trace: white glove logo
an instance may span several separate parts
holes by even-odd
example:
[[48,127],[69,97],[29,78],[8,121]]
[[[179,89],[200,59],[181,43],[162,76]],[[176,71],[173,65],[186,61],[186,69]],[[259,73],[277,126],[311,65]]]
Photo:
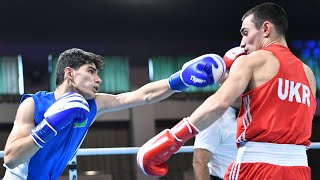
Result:
[[195,83],[200,83],[201,84],[206,82],[207,81],[202,79],[195,77],[197,76],[191,75],[190,80],[194,82]]

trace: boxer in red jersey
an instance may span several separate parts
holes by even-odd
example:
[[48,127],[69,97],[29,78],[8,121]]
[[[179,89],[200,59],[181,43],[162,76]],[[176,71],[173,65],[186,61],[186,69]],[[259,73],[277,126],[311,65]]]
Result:
[[238,119],[237,136],[237,142],[239,150],[236,162],[230,165],[227,173],[224,179],[303,179],[307,180],[311,179],[311,173],[308,165],[306,151],[311,143],[308,139],[311,137],[312,121],[315,112],[316,106],[315,94],[316,90],[315,79],[313,74],[309,67],[302,63],[296,56],[292,54],[286,43],[285,34],[288,24],[286,14],[282,8],[272,3],[267,3],[256,6],[245,13],[242,19],[243,23],[240,31],[242,35],[241,47],[247,51],[248,55],[239,58],[239,65],[249,66],[246,70],[251,69],[246,73],[251,73],[246,89],[241,96],[242,100],[242,105]]
[[167,172],[168,167],[165,162],[172,154],[176,152],[178,147],[217,120],[240,95],[242,99],[242,105],[238,119],[237,136],[238,153],[236,161],[230,165],[224,179],[234,180],[238,179],[259,180],[275,180],[284,179],[311,180],[311,173],[307,159],[306,151],[310,145],[311,129],[312,121],[316,107],[315,93],[316,89],[315,77],[311,69],[295,56],[291,52],[287,44],[285,36],[288,25],[286,13],[281,7],[273,3],[264,3],[254,7],[245,13],[242,19],[243,23],[240,31],[242,36],[241,47],[248,53],[239,57],[227,52],[226,62],[234,57],[238,57],[231,66],[229,77],[220,88],[192,113],[190,117],[186,118],[168,131],[160,133],[145,144],[139,152],[138,156],[141,168],[148,170],[147,174],[162,176]]

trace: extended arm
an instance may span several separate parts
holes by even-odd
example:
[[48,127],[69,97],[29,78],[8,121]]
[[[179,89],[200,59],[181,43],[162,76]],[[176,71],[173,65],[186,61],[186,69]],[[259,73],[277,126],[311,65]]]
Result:
[[193,154],[193,168],[194,172],[195,180],[210,180],[210,176],[208,166],[208,164],[213,154],[209,151],[205,149],[197,148],[195,148]]
[[100,114],[107,112],[110,112],[117,111],[141,105],[154,103],[166,98],[173,94],[174,92],[168,85],[167,80],[162,80],[158,81],[149,83],[134,91],[115,95],[101,93],[97,93],[96,97],[95,99],[98,107],[99,113]]
[[98,107],[99,114],[106,112],[116,111],[133,107],[157,102],[166,98],[173,94],[175,92],[179,92],[185,89],[190,86],[200,87],[204,87],[212,84],[218,81],[224,75],[226,70],[225,65],[221,57],[215,54],[207,54],[189,61],[183,65],[182,69],[176,73],[172,75],[167,79],[149,83],[134,91],[121,94],[117,95],[103,94],[97,94],[95,99]]

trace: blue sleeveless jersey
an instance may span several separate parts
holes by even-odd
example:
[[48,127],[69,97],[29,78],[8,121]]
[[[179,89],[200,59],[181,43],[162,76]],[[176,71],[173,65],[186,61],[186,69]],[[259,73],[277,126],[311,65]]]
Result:
[[[28,167],[28,173],[27,180],[33,180],[37,179],[46,180],[56,180],[63,172],[68,163],[73,157],[76,153],[84,139],[90,126],[94,119],[97,111],[96,104],[94,99],[87,101],[89,105],[90,113],[88,119],[87,124],[81,127],[76,127],[72,123],[63,129],[41,149],[31,158]],[[35,94],[27,94],[22,97],[21,102],[27,98],[31,96],[35,103],[35,112],[34,117],[35,125],[38,125],[44,118],[44,114],[49,107],[56,101],[53,92],[48,92],[42,91]]]

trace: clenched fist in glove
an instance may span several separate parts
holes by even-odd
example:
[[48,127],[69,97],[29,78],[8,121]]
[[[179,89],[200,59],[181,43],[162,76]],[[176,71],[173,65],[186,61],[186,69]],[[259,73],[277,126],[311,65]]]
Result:
[[235,47],[231,49],[226,52],[223,58],[225,62],[226,66],[226,68],[228,71],[231,67],[231,66],[233,63],[239,56],[247,54],[245,50],[243,48],[239,47]]
[[215,54],[206,54],[189,61],[184,64],[181,70],[175,73],[169,77],[168,81],[170,88],[174,91],[179,92],[187,88],[188,86],[203,87],[213,84],[219,81],[224,74],[225,74],[226,70],[225,64],[223,60],[219,55]]
[[143,173],[150,176],[164,176],[168,170],[168,166],[166,162],[172,154],[176,153],[185,142],[195,136],[199,131],[193,124],[192,125],[188,119],[187,117],[182,120],[172,128],[164,130],[154,137],[147,142],[139,149],[137,157],[137,162],[139,166]]
[[47,142],[48,142],[58,134],[60,130],[61,130],[71,123],[76,122],[82,122],[86,120],[89,113],[90,112],[88,103],[80,94],[72,92],[68,92],[63,95],[54,103],[48,108],[44,115],[44,119],[35,127],[31,131],[31,135],[35,143],[41,148],[43,148]]

